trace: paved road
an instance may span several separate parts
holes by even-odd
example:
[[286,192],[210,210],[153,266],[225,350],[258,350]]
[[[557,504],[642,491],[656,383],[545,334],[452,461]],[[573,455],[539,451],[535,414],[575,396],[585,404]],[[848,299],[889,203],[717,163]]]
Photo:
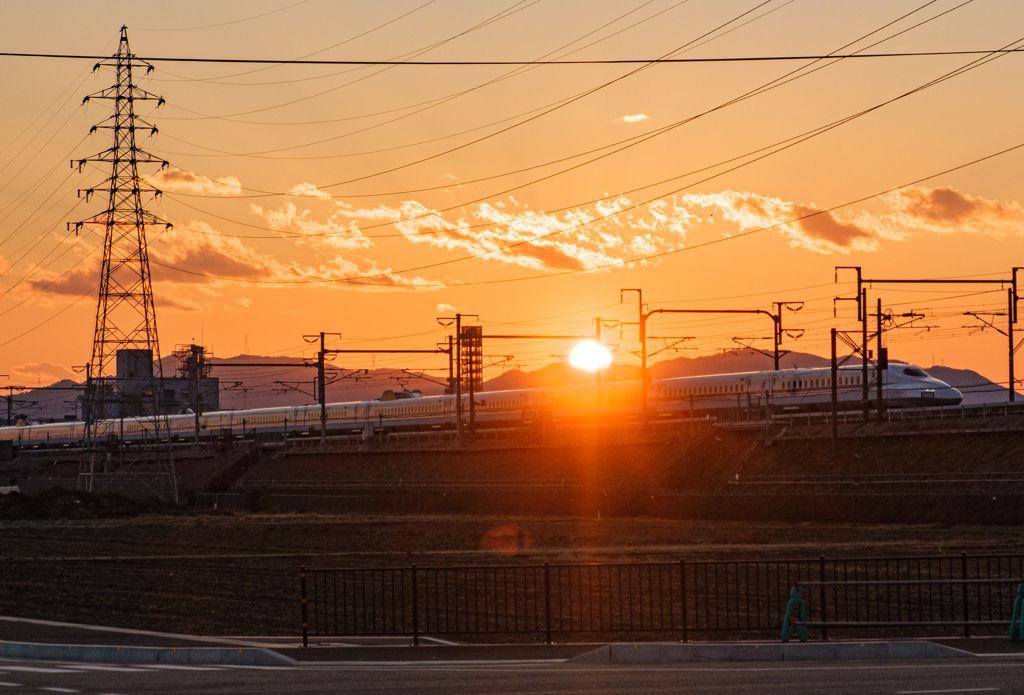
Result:
[[266,668],[208,666],[121,666],[10,660],[0,660],[0,693],[67,693],[132,695],[137,694],[242,695],[332,693],[424,693],[432,695],[477,695],[481,693],[578,693],[588,695],[616,695],[621,693],[724,694],[737,693],[795,695],[826,693],[832,695],[958,693],[1024,693],[1024,659],[1006,658],[966,663],[958,660],[941,660],[844,664],[735,664],[628,666],[536,665],[465,666],[461,665],[409,666]]

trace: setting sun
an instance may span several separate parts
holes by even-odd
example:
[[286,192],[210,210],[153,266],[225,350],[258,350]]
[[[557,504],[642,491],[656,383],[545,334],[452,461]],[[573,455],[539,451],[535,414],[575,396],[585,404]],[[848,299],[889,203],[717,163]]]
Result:
[[573,349],[570,355],[570,363],[573,367],[590,371],[594,371],[608,367],[611,363],[611,356],[608,350],[593,340],[589,340],[578,343]]

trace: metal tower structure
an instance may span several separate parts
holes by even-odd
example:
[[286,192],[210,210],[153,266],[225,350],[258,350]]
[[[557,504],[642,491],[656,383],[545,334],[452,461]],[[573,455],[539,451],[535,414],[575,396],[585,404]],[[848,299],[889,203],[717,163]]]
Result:
[[[87,164],[109,165],[110,176],[98,185],[78,193],[88,200],[94,195],[104,194],[108,203],[103,211],[73,225],[78,233],[86,226],[103,228],[103,253],[90,372],[91,387],[86,399],[88,440],[80,478],[87,476],[87,488],[93,490],[97,479],[95,440],[106,443],[103,469],[107,477],[104,489],[129,477],[156,493],[166,493],[145,482],[167,478],[173,497],[177,497],[173,460],[168,451],[161,451],[161,439],[170,442],[165,420],[161,422],[162,371],[147,243],[146,226],[171,227],[144,209],[143,195],[159,195],[159,191],[139,178],[138,164],[157,164],[163,169],[168,163],[139,148],[137,133],[155,135],[158,130],[135,113],[137,103],[151,101],[160,106],[164,100],[136,86],[132,74],[143,67],[148,74],[154,67],[131,54],[126,27],[122,26],[118,51],[113,57],[96,64],[94,71],[104,67],[114,68],[117,79],[115,85],[84,98],[83,104],[97,99],[113,102],[113,115],[93,127],[90,132],[111,131],[113,144],[98,154],[71,162],[81,171]],[[123,423],[125,418],[144,418],[138,422],[153,434],[153,443],[147,452],[126,458],[120,450],[116,462],[110,456],[110,442],[118,442],[117,422]]]

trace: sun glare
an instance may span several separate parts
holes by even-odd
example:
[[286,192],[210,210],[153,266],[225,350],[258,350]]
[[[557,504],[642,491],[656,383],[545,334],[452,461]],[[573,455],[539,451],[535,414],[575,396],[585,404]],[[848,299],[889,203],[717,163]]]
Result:
[[593,340],[589,340],[578,343],[572,350],[569,361],[573,367],[589,371],[594,371],[608,367],[611,363],[611,356],[608,350]]

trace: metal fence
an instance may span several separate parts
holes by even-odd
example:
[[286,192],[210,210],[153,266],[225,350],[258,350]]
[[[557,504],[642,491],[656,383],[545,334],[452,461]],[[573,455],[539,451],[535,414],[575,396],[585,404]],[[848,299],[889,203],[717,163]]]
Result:
[[[1009,625],[1014,594],[1003,583],[948,585],[937,581],[965,579],[1007,579],[1024,575],[1024,556],[960,556],[940,557],[733,561],[612,564],[555,564],[349,569],[303,569],[301,579],[304,645],[310,636],[393,636],[448,635],[528,634],[570,641],[574,636],[648,633],[685,640],[695,636],[780,634],[792,586],[816,584],[807,598],[810,622],[847,623],[864,628],[923,623],[963,626],[967,636],[971,625]],[[892,584],[887,582],[919,580],[917,584]]]

